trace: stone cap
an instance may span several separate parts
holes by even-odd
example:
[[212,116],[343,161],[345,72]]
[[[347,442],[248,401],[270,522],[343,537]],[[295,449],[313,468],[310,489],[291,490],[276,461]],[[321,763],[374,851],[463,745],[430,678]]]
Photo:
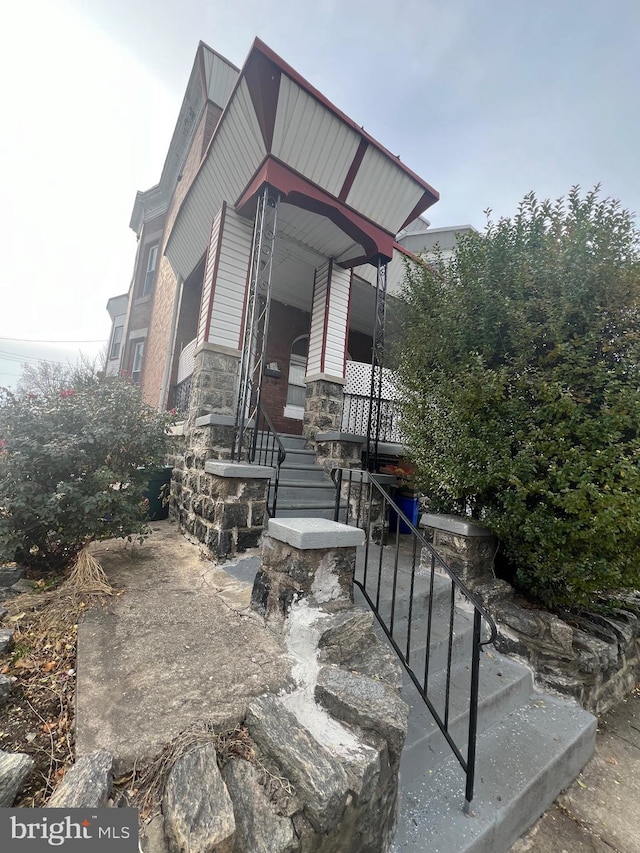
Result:
[[432,513],[424,513],[421,517],[421,526],[429,527],[458,535],[470,537],[487,537],[494,536],[493,532],[488,528],[466,517],[453,515]]
[[330,520],[317,518],[270,518],[268,526],[268,533],[272,538],[286,543],[301,550],[360,546],[364,544],[364,533],[361,529]]
[[274,473],[273,467],[246,464],[226,461],[209,460],[205,462],[204,469],[206,473],[213,474],[222,477],[245,479],[270,479]]
[[339,431],[327,431],[323,432],[317,432],[315,436],[315,442],[336,441],[340,441],[363,444],[366,442],[366,436]]
[[[210,413],[196,418],[195,423],[196,428],[209,425],[224,426],[235,426],[236,420],[235,415],[227,415],[215,413]],[[254,421],[252,419],[246,422],[245,426],[249,428],[253,426]]]

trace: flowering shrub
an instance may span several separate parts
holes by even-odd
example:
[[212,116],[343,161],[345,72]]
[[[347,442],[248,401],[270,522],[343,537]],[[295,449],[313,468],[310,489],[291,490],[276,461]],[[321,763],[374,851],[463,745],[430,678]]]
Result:
[[166,449],[167,429],[175,418],[168,413],[157,413],[142,401],[139,388],[122,379],[100,381],[92,371],[86,373],[76,387],[40,394],[17,395],[0,388],[0,561],[16,561],[55,569],[70,560],[88,541],[113,537],[143,537],[148,531],[145,513],[143,490],[149,475],[145,471],[162,465]]

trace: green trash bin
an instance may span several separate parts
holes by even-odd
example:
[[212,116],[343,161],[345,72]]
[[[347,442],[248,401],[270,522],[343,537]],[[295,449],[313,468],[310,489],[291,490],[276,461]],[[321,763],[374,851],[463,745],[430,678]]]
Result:
[[169,512],[169,505],[168,501],[172,469],[171,467],[166,467],[149,472],[149,479],[146,487],[143,493],[149,504],[148,509],[148,519],[152,521],[167,520]]

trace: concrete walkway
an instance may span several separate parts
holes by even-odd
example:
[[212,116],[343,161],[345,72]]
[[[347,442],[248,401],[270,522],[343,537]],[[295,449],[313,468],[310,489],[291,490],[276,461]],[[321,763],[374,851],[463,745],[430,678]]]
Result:
[[513,846],[511,853],[615,853],[640,853],[640,684],[634,694],[623,703],[600,719],[595,755],[572,786],[564,792],[524,837]]
[[226,730],[243,721],[249,699],[265,692],[277,692],[289,682],[290,665],[280,640],[263,626],[262,620],[249,609],[251,586],[230,576],[203,556],[199,547],[186,541],[177,531],[177,525],[167,521],[153,524],[154,534],[141,545],[115,540],[97,545],[93,552],[118,592],[101,607],[92,608],[80,623],[78,633],[76,742],[78,756],[103,748],[113,753],[116,772],[122,772],[153,758],[167,742],[194,722],[209,721]]

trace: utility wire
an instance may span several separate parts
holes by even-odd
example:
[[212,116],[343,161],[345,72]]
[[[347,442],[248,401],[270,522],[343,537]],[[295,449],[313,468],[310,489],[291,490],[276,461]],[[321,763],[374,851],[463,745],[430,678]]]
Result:
[[75,340],[53,340],[27,339],[6,337],[0,336],[0,340],[7,341],[18,342],[41,343],[106,343],[108,339]]

